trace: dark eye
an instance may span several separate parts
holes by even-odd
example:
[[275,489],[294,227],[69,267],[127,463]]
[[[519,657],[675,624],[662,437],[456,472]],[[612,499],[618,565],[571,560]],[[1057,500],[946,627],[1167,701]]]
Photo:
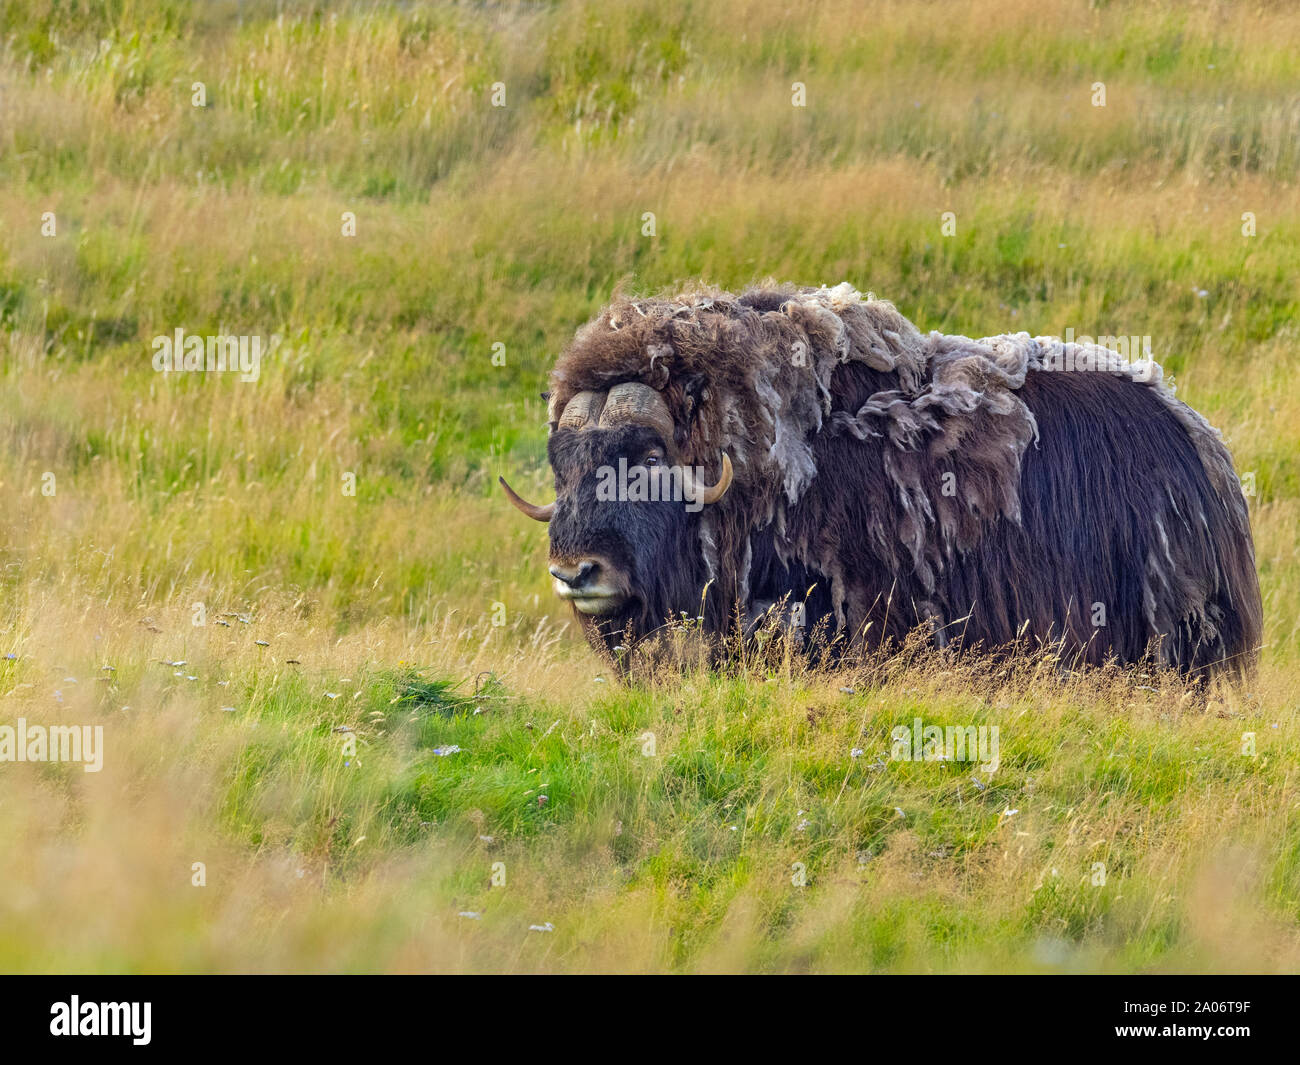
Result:
[[642,464],[648,467],[652,467],[660,465],[662,461],[662,455],[656,451],[646,455]]

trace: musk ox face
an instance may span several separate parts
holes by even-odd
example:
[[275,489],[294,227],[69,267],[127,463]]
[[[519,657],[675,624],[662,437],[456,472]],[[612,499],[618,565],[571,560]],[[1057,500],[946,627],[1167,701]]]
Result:
[[640,612],[653,597],[652,588],[689,552],[687,500],[672,498],[673,493],[635,490],[638,485],[663,487],[662,473],[669,469],[668,447],[654,430],[637,424],[585,432],[563,429],[551,436],[547,451],[555,476],[557,494],[555,510],[549,526],[550,547],[549,570],[557,596],[570,602],[580,613],[605,617]]
[[555,475],[556,500],[544,506],[527,503],[501,482],[512,503],[530,517],[549,523],[550,548],[548,568],[556,594],[581,614],[600,619],[613,632],[635,621],[644,632],[698,591],[697,575],[702,568],[695,525],[702,508],[722,498],[731,482],[731,463],[724,454],[722,478],[714,485],[706,484],[701,472],[683,465],[675,440],[674,426],[663,398],[647,385],[626,381],[605,393],[587,392],[574,397],[553,427],[547,455]]

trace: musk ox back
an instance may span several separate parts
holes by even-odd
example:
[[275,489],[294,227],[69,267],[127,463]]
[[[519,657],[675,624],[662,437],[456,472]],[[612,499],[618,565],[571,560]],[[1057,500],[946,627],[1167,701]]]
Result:
[[742,295],[699,289],[671,299],[618,299],[581,329],[552,372],[548,453],[555,474],[556,502],[538,507],[505,490],[520,509],[549,525],[555,590],[573,604],[594,647],[603,652],[684,612],[717,633],[783,599],[794,605],[791,619],[876,645],[928,623],[938,643],[992,649],[1026,638],[1060,646],[1079,662],[1152,660],[1187,671],[1250,666],[1261,639],[1262,611],[1247,511],[1228,452],[1215,428],[1175,397],[1153,362],[1125,364],[1109,349],[1020,334],[977,339],[920,332],[891,305],[841,285],[832,289],[760,288]]

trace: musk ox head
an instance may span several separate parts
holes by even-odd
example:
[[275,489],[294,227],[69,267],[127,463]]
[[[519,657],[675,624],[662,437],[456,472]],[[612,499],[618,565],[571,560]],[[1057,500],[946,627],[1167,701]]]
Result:
[[506,496],[523,514],[548,524],[550,540],[549,571],[557,595],[587,617],[604,619],[607,629],[620,629],[639,621],[643,632],[691,590],[700,568],[691,561],[694,517],[727,494],[733,473],[729,457],[719,454],[720,476],[711,480],[704,469],[687,464],[677,442],[678,434],[665,400],[656,390],[641,382],[621,382],[604,391],[582,391],[568,400],[555,423],[548,444],[548,456],[555,475],[556,500],[541,507],[523,500],[501,479]]
[[[921,335],[889,303],[867,299],[844,284],[831,290],[772,285],[737,295],[714,289],[694,289],[666,298],[617,298],[578,332],[551,372],[548,457],[554,474],[555,501],[541,506],[524,501],[502,480],[511,503],[534,520],[549,522],[551,575],[556,593],[574,607],[594,648],[608,651],[628,629],[643,635],[684,612],[703,618],[706,629],[718,633],[749,612],[761,588],[751,586],[751,572],[788,574],[801,593],[819,578],[781,553],[787,508],[794,507],[817,475],[811,444],[830,416],[834,369],[847,361],[865,364],[895,383],[914,384],[924,358]],[[832,570],[827,570],[822,592],[829,596]]]

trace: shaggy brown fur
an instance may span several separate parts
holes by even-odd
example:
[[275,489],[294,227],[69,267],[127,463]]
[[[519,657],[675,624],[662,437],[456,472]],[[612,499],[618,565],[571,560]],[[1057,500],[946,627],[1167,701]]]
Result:
[[[662,392],[672,414],[680,460],[717,475],[722,451],[735,463],[734,486],[720,502],[679,521],[685,554],[671,572],[638,573],[643,617],[583,623],[592,639],[611,646],[622,623],[656,624],[670,611],[696,613],[708,580],[707,625],[721,629],[734,612],[789,591],[797,602],[814,582],[836,628],[877,642],[930,620],[939,640],[995,647],[1025,635],[1062,643],[1085,661],[1138,661],[1148,654],[1185,670],[1250,663],[1261,638],[1262,611],[1247,511],[1231,461],[1216,430],[1176,398],[1152,364],[1115,370],[1062,369],[1112,355],[1110,351],[1019,334],[981,339],[921,333],[891,305],[841,285],[833,289],[761,288],[738,296],[705,289],[669,299],[617,299],[578,333],[552,372],[551,426],[574,394],[636,380]],[[561,512],[597,455],[580,451],[576,433],[561,429],[550,442]],[[583,507],[551,529],[572,555],[584,537]]]

